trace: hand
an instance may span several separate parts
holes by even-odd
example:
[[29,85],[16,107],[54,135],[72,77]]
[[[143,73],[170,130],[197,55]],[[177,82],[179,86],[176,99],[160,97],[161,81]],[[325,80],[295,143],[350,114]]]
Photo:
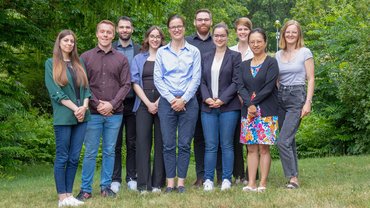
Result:
[[110,116],[114,113],[112,113],[113,109],[113,107],[111,103],[107,101],[105,101],[99,100],[100,103],[99,104],[97,107],[97,111],[102,115],[106,116]]
[[303,107],[301,113],[301,118],[302,118],[310,114],[311,110],[311,103],[306,101],[306,102]]
[[181,98],[176,98],[172,100],[171,103],[171,108],[175,111],[179,112],[180,111],[185,110],[185,103],[183,99]]
[[78,121],[79,122],[83,122],[85,115],[87,109],[85,108],[87,107],[81,106],[80,107],[79,106],[75,112],[74,110],[74,114]]
[[253,117],[257,116],[257,109],[255,105],[252,105],[248,107],[248,114]]
[[217,100],[216,98],[214,104],[215,102],[215,108],[217,108],[222,107],[220,106],[224,104],[224,102],[217,98]]
[[148,110],[148,112],[154,115],[155,114],[158,112],[158,107],[156,103],[154,103],[150,102],[147,106]]
[[207,98],[204,102],[208,105],[209,105],[210,108],[214,108],[213,107],[215,101],[211,98]]

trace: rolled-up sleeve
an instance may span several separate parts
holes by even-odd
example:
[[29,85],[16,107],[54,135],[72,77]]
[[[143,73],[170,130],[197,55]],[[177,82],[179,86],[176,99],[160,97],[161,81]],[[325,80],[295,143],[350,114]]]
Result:
[[49,93],[50,98],[54,100],[59,103],[62,101],[60,100],[68,100],[70,99],[64,92],[60,86],[56,84],[53,78],[53,66],[52,59],[48,59],[45,63],[45,84],[47,89]]

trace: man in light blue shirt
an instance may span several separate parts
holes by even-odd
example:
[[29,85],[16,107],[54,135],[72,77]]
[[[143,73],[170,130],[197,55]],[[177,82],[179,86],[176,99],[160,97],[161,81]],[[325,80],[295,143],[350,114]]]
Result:
[[[200,83],[201,73],[201,57],[198,49],[185,41],[185,21],[180,15],[172,15],[169,19],[167,24],[171,38],[171,42],[158,50],[154,68],[154,83],[161,96],[158,106],[158,113],[160,120],[163,143],[163,154],[165,166],[167,182],[167,193],[175,190],[175,178],[178,177],[177,185],[177,189],[179,193],[185,192],[185,180],[188,168],[190,156],[190,145],[193,137],[199,109],[198,103],[195,94]],[[176,144],[178,144],[178,155],[176,158]],[[176,142],[176,134],[178,128],[178,142]]]

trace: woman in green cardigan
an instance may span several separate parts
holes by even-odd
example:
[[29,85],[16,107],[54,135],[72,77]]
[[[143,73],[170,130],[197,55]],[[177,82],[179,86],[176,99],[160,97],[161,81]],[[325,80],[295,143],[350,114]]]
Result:
[[54,176],[59,200],[58,207],[69,206],[76,206],[84,204],[72,196],[72,192],[74,180],[76,173],[80,154],[85,134],[86,125],[90,115],[88,108],[89,98],[91,94],[88,86],[88,82],[83,63],[79,58],[77,51],[76,38],[75,34],[70,30],[62,30],[59,34],[55,42],[53,53],[53,58],[49,58],[45,64],[45,83],[50,96],[53,109],[53,122],[56,141],[56,156],[54,164]]

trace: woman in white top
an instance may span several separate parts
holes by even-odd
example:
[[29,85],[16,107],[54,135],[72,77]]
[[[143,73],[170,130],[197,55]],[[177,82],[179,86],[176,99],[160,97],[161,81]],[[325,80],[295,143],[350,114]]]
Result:
[[234,46],[230,47],[230,49],[241,53],[242,61],[244,61],[253,58],[253,53],[250,48],[248,44],[248,38],[249,34],[252,29],[252,23],[250,19],[246,17],[241,17],[235,21],[235,29],[237,34],[238,40],[238,44]]
[[314,91],[314,65],[313,56],[310,50],[304,46],[303,36],[300,24],[294,20],[288,20],[281,30],[280,37],[280,41],[279,45],[281,50],[276,53],[276,57],[279,67],[279,90],[278,94],[279,102],[279,125],[280,131],[279,138],[277,142],[284,172],[286,177],[289,178],[289,182],[286,187],[292,189],[299,188],[298,177],[298,162],[295,136],[302,118],[310,113],[311,109],[312,99]]
[[213,178],[214,180],[214,171],[216,167],[218,146],[221,145],[222,155],[222,177],[223,181],[221,186],[221,190],[225,190],[230,189],[233,170],[234,153],[233,148],[234,133],[240,117],[240,102],[237,96],[237,76],[241,60],[240,53],[231,50],[227,47],[228,35],[228,27],[223,23],[218,23],[213,30],[213,41],[216,47],[215,49],[206,53],[202,57],[202,79],[200,87],[202,98],[201,120],[203,128],[203,132],[205,140],[205,159],[204,191],[212,191],[214,188]]
[[[234,46],[230,47],[230,49],[240,53],[243,62],[254,57],[253,53],[249,46],[248,40],[249,34],[252,29],[252,23],[250,19],[246,17],[241,17],[236,20],[234,24],[236,33],[238,38],[238,44]],[[248,168],[244,169],[243,144],[240,143],[240,126],[238,124],[235,132],[234,143],[234,164],[233,175],[235,179],[236,184],[242,183],[246,186],[248,183]]]

